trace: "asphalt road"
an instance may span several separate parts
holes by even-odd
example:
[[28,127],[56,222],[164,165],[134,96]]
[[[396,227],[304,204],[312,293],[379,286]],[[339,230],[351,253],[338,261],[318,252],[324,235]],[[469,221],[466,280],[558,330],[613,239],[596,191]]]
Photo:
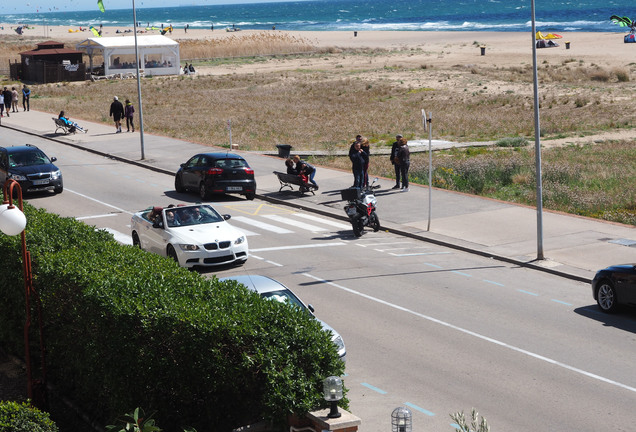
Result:
[[[256,200],[252,202],[230,197],[214,204],[220,212],[232,214],[230,222],[247,233],[252,256],[244,266],[220,270],[218,276],[246,273],[270,275],[294,290],[306,302],[315,305],[317,315],[341,332],[347,346],[347,373],[344,380],[351,403],[351,412],[362,419],[362,431],[378,432],[390,430],[390,413],[398,406],[409,406],[413,414],[413,431],[453,431],[449,413],[475,408],[488,419],[492,431],[633,431],[636,378],[631,361],[635,356],[636,315],[631,310],[612,317],[598,312],[586,284],[384,232],[366,234],[355,240],[347,223]],[[198,201],[195,195],[175,193],[172,177],[115,161],[31,136],[30,141],[57,158],[64,175],[65,191],[59,195],[44,194],[27,197],[30,204],[110,230],[121,242],[129,242],[130,214],[147,206]],[[7,131],[0,139],[0,145],[24,141],[17,132]],[[218,271],[202,271],[205,276],[213,276]]]

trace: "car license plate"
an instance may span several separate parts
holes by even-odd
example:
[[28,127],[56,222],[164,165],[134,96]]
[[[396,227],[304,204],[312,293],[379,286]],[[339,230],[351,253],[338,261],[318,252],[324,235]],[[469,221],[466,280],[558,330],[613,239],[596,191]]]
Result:
[[346,212],[348,216],[353,216],[357,213],[357,209],[353,206],[349,207],[346,207]]
[[50,183],[48,179],[43,179],[41,180],[35,180],[33,181],[33,185],[42,185]]
[[229,186],[225,189],[227,189],[227,191],[241,191],[244,189],[240,186]]

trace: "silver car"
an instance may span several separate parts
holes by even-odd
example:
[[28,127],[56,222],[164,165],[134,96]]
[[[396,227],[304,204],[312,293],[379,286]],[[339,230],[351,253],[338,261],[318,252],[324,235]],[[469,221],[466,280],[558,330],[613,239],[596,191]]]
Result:
[[[314,316],[314,309],[311,304],[306,305],[288,288],[279,282],[271,278],[260,275],[238,275],[220,278],[219,281],[232,280],[236,281],[245,286],[249,289],[261,295],[261,297],[277,301],[294,305],[308,311]],[[344,341],[338,332],[322,320],[316,318],[321,324],[324,330],[331,332],[332,340],[336,346],[338,354],[343,361],[345,361],[346,351]]]

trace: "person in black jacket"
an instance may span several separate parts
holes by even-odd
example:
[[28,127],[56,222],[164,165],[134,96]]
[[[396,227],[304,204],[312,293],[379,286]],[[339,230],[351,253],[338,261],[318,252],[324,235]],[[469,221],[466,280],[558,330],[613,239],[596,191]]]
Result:
[[410,151],[406,139],[401,138],[398,140],[399,146],[397,152],[397,161],[396,161],[400,171],[402,184],[402,192],[409,192],[409,186],[408,173],[410,165]]
[[350,159],[352,162],[352,169],[354,176],[354,183],[353,187],[357,187],[359,188],[363,187],[364,181],[364,167],[368,162],[369,157],[361,148],[361,144],[358,140],[354,144],[352,153],[350,151]]
[[401,173],[400,169],[399,164],[396,163],[397,152],[399,148],[399,141],[403,138],[401,134],[396,135],[396,141],[392,145],[390,156],[390,160],[394,167],[395,172],[396,184],[392,189],[400,189],[400,179]]
[[110,116],[112,116],[116,127],[116,133],[122,133],[121,126],[121,120],[124,116],[124,108],[121,102],[119,101],[117,96],[114,96],[113,101],[110,107]]

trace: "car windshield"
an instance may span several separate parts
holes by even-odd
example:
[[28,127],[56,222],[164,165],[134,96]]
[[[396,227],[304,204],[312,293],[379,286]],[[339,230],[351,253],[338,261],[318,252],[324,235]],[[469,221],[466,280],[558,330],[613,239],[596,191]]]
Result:
[[302,309],[305,309],[305,307],[302,303],[291,291],[287,290],[278,290],[269,292],[261,293],[261,296],[269,300],[277,301],[283,303],[289,304]]
[[30,166],[37,165],[47,164],[51,163],[48,157],[40,150],[34,150],[27,152],[21,152],[10,154],[8,155],[9,161],[9,166],[12,167]]
[[165,213],[168,227],[188,226],[212,223],[216,223],[224,221],[224,218],[209,205],[200,205],[198,206],[178,207],[165,210]]
[[248,166],[246,161],[242,159],[218,159],[214,161],[214,167],[219,168],[243,168]]

